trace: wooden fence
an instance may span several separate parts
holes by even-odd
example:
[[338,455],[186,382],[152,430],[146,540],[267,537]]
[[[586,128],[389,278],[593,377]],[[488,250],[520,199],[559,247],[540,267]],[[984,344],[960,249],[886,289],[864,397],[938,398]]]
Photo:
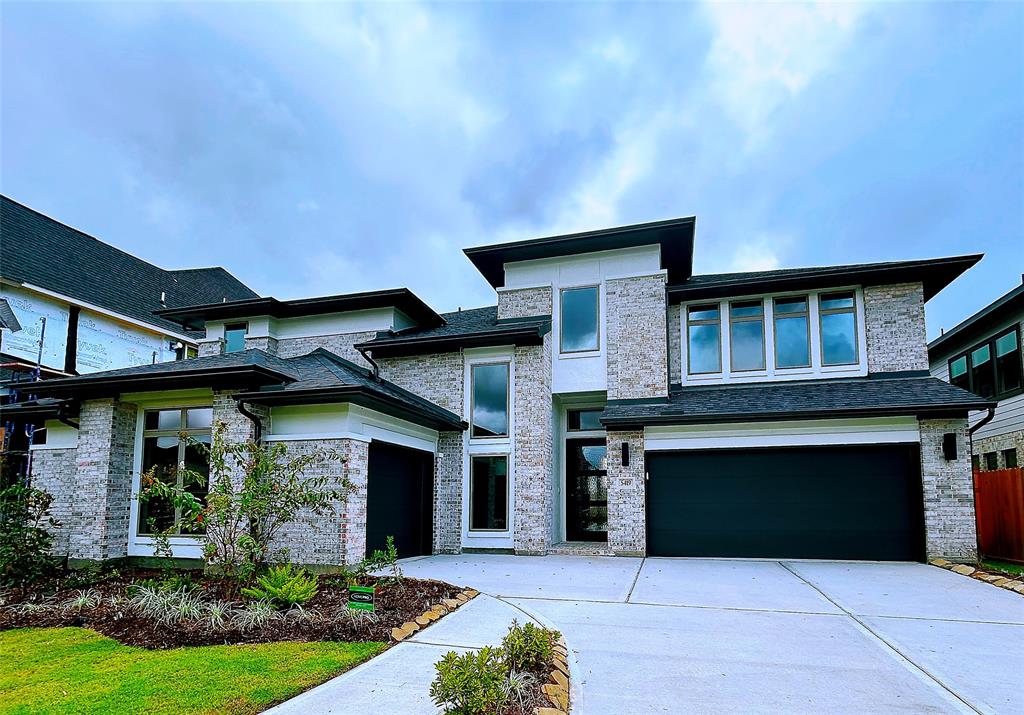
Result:
[[1024,468],[974,472],[975,501],[979,549],[981,555],[1024,564]]

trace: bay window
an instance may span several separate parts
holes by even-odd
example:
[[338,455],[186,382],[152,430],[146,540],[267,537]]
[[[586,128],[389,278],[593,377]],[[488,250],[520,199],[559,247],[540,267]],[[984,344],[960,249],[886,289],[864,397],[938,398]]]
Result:
[[752,371],[765,369],[764,322],[762,300],[738,302],[730,304],[730,362],[732,371]]
[[1023,387],[1020,342],[1020,335],[1017,327],[1013,327],[950,359],[948,363],[950,383],[981,396],[1000,399],[1018,393]]
[[775,367],[784,369],[788,368],[811,367],[808,301],[806,296],[795,297],[775,298],[774,305]]
[[[202,500],[207,494],[207,483],[186,482],[181,466],[208,478],[209,467],[206,453],[202,445],[208,447],[211,441],[212,407],[192,407],[171,409],[147,410],[144,414],[142,445],[142,474],[151,474],[155,479],[184,489]],[[166,498],[153,496],[139,501],[138,534],[143,535],[166,531],[180,522],[181,510]],[[181,534],[180,527],[172,533]]]
[[509,432],[509,362],[477,364],[471,366],[471,438],[483,438],[507,437]]
[[470,507],[469,530],[474,531],[508,531],[508,457],[504,455],[488,455],[486,456],[473,456],[471,460],[470,481]]
[[854,292],[841,292],[843,293],[821,294],[819,301],[822,364],[826,366],[856,364],[858,360],[855,302]]
[[688,370],[690,374],[717,373],[721,371],[721,334],[719,305],[689,306],[687,313],[687,348]]

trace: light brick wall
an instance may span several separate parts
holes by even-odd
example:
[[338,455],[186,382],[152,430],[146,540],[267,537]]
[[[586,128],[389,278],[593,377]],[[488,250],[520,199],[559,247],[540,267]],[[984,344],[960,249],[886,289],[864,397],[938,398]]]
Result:
[[197,351],[198,357],[205,357],[223,354],[224,339],[215,339],[217,340],[203,341],[199,342]]
[[393,358],[381,358],[377,360],[380,366],[380,376],[464,418],[464,360],[461,352],[447,352],[449,353],[432,354]]
[[515,493],[514,506],[514,547],[517,554],[544,554],[550,545],[553,519],[552,451],[551,334],[545,336],[542,346],[517,347],[514,352],[514,432],[513,436]]
[[606,303],[608,400],[667,396],[668,392],[668,365],[665,282],[663,275],[608,280],[606,284]]
[[371,367],[353,345],[371,340],[376,337],[376,331],[363,332],[281,339],[277,340],[277,356],[284,358],[289,358],[308,354],[319,348],[323,348],[345,359],[367,368]]
[[[967,419],[919,420],[921,439],[921,460],[926,536],[926,550],[928,559],[940,557],[961,561],[972,561],[977,559],[976,529],[972,473],[970,459],[968,428]],[[957,460],[947,461],[944,457],[942,447],[943,435],[951,431],[957,435]]]
[[435,456],[434,483],[433,548],[436,553],[456,554],[461,552],[463,481],[463,432],[441,432],[438,441],[438,450]]
[[58,525],[48,528],[54,536],[52,553],[60,559],[66,558],[69,550],[70,534],[76,530],[77,524],[73,515],[77,476],[77,448],[67,448],[63,449],[37,449],[32,452],[31,475],[32,487],[46,491],[54,498],[47,514],[58,521]]
[[877,286],[865,286],[864,291],[864,303],[867,347],[868,369],[870,373],[916,370],[925,370],[929,368],[927,349],[923,287],[920,282]]
[[552,314],[552,289],[548,287],[539,287],[499,291],[498,296],[498,309],[497,314],[499,319],[517,318]]
[[677,304],[669,306],[667,312],[669,378],[671,384],[680,384],[682,379],[681,362],[681,346],[682,338],[681,315],[681,306]]
[[[642,431],[609,431],[607,435],[608,523],[608,546],[615,554],[625,556],[643,556],[646,552],[646,532],[644,440]],[[630,462],[628,468],[622,465],[622,445],[623,441],[629,444]]]
[[246,336],[244,340],[244,349],[259,349],[276,356],[278,350],[278,340],[270,336],[256,337],[252,337]]
[[80,409],[74,501],[71,512],[73,528],[69,535],[69,559],[99,561],[127,556],[132,473],[133,469],[137,410],[135,405],[125,404],[113,399],[83,401]]

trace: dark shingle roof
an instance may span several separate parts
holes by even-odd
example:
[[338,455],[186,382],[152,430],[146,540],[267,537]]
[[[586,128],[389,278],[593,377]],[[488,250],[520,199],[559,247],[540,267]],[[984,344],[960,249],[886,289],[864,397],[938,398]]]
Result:
[[945,414],[953,415],[986,408],[997,404],[936,378],[915,374],[911,376],[853,378],[685,387],[674,387],[666,401],[608,403],[601,421],[610,426],[730,422],[867,416]]
[[[181,332],[180,326],[152,313],[160,308],[258,297],[255,293],[222,268],[164,270],[33,210],[7,197],[0,197],[0,273],[6,280],[34,285],[173,332]],[[165,294],[165,304],[161,305],[161,293]]]
[[395,332],[380,332],[375,339],[361,344],[355,347],[369,349],[374,357],[386,357],[400,355],[451,351],[466,347],[481,347],[508,344],[522,345],[539,344],[551,328],[551,319],[549,315],[497,320],[497,306],[484,307],[441,314],[446,324],[436,327],[423,329],[416,328]]
[[751,272],[695,275],[684,282],[671,285],[667,289],[671,303],[707,298],[721,298],[747,294],[824,288],[848,285],[875,285],[921,281],[924,285],[924,299],[928,300],[980,260],[983,254],[932,259],[783,269]]
[[0,298],[0,329],[5,329],[14,332],[20,331],[22,328],[14,312],[11,308],[7,299]]
[[999,323],[1024,311],[1024,283],[1016,287],[935,339],[928,346],[929,356],[933,359],[965,347],[988,331],[999,327]]

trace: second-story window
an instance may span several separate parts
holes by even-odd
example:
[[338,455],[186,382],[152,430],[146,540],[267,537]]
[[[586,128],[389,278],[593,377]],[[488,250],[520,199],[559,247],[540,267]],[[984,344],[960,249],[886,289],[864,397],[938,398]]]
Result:
[[597,351],[600,345],[600,299],[598,286],[562,289],[560,296],[560,353]]
[[687,309],[687,348],[688,370],[690,374],[715,373],[721,372],[721,331],[719,306],[715,304],[699,306],[692,306]]
[[807,367],[811,366],[808,301],[806,296],[775,298],[774,305],[775,366],[782,369],[789,368]]
[[244,343],[247,332],[247,323],[226,324],[224,333],[225,345],[224,350],[226,353],[237,352],[244,350]]
[[820,320],[822,364],[826,366],[856,364],[858,360],[855,302],[854,292],[821,294],[819,304]]
[[509,433],[509,362],[480,364],[471,366],[471,438],[507,437]]
[[763,303],[759,300],[731,303],[729,308],[730,316],[730,340],[731,370],[736,371],[745,371],[764,370],[765,364]]
[[1015,327],[997,335],[953,358],[949,362],[949,371],[950,383],[984,397],[1002,398],[1017,393],[1024,385],[1022,377],[1022,363],[1019,330]]

